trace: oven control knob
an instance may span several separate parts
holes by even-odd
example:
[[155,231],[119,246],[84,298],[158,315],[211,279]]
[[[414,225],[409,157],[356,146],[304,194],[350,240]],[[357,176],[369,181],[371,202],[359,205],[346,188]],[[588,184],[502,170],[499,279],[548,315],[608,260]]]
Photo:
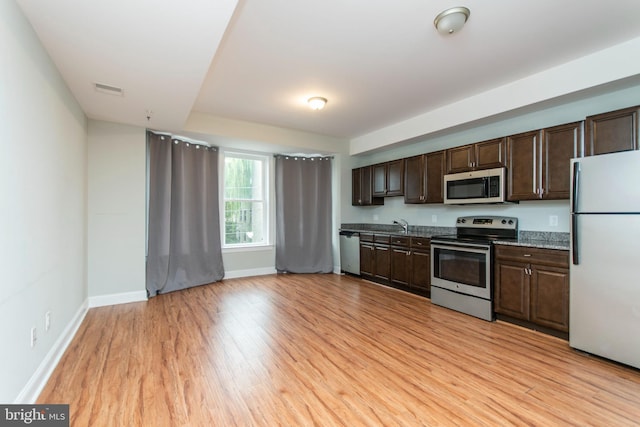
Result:
[[509,225],[511,225],[515,222],[512,220],[510,220],[508,221]]
[[506,224],[507,221],[504,219],[500,222],[503,224]]
[[462,223],[466,223],[466,219],[462,219],[461,221]]

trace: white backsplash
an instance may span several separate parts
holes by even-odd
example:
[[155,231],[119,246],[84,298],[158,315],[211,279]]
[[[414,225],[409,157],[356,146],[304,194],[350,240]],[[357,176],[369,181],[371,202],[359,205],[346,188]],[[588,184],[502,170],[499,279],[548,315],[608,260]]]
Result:
[[352,207],[346,209],[347,213],[342,219],[342,223],[369,223],[390,224],[395,220],[399,218],[405,219],[411,225],[454,227],[456,219],[460,216],[478,215],[509,216],[519,218],[519,230],[558,232],[570,232],[570,213],[568,200],[552,201],[528,201],[517,204],[445,206],[441,204],[431,205],[420,205],[404,204],[403,197],[386,197],[384,206],[366,207]]

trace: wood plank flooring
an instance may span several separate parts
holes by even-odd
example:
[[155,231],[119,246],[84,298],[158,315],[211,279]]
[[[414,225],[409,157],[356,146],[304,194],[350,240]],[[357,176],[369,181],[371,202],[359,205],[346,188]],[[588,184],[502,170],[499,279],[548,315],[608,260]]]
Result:
[[39,403],[69,403],[73,426],[467,426],[526,425],[535,426],[636,426],[640,424],[640,371],[573,351],[566,341],[500,322],[488,322],[433,305],[427,299],[354,278],[331,275],[277,275],[230,280],[151,298],[148,302],[91,309],[75,337],[39,398]]

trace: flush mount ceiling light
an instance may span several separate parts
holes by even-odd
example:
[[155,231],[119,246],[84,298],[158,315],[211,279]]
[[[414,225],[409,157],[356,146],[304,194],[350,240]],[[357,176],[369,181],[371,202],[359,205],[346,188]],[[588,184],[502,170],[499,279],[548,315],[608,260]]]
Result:
[[322,110],[327,102],[327,98],[321,97],[315,96],[317,97],[312,97],[307,100],[309,107],[314,110]]
[[462,29],[462,28],[470,16],[470,10],[465,7],[454,7],[444,11],[437,15],[434,21],[434,25],[441,34],[451,34]]

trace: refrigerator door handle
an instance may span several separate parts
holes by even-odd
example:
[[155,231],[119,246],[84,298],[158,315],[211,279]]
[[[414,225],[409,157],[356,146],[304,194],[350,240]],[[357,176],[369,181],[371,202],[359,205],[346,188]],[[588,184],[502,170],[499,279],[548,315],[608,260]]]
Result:
[[573,163],[573,168],[572,191],[572,201],[571,212],[572,214],[578,212],[578,194],[579,190],[580,170],[580,163],[577,161]]
[[572,239],[571,243],[572,249],[572,259],[573,265],[579,265],[580,263],[579,249],[578,226],[578,219],[579,215],[573,212],[571,215],[572,220],[571,227],[571,235]]

